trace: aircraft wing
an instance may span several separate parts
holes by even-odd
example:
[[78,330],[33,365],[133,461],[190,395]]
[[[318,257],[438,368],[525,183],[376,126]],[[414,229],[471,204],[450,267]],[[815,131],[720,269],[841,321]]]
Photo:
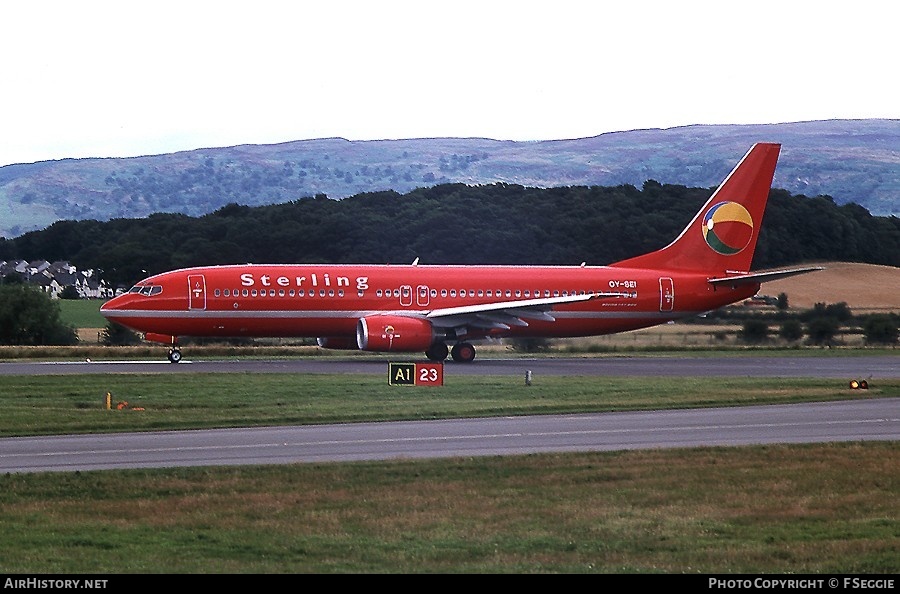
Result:
[[428,312],[425,317],[438,327],[448,327],[467,326],[484,329],[497,329],[506,330],[513,326],[528,327],[528,320],[555,321],[551,313],[553,305],[581,302],[597,299],[624,297],[623,293],[594,293],[589,294],[507,301],[437,309]]
[[776,280],[787,277],[817,271],[824,270],[824,267],[803,267],[805,268],[788,269],[754,273],[741,274],[730,276],[711,278],[707,281],[713,285],[730,285],[735,286],[747,284],[754,284]]

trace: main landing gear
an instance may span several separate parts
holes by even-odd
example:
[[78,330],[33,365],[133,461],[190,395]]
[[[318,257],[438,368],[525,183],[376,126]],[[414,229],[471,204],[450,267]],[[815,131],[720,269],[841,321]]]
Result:
[[153,333],[144,333],[143,339],[147,341],[169,345],[170,347],[168,354],[168,358],[171,363],[179,363],[182,359],[182,355],[178,344],[178,340],[176,336],[167,334]]
[[472,362],[475,359],[476,353],[474,346],[467,342],[462,342],[456,343],[450,350],[444,342],[438,342],[431,346],[425,353],[426,357],[430,360],[435,361],[442,361],[446,359],[449,353],[452,358],[455,362],[466,363]]

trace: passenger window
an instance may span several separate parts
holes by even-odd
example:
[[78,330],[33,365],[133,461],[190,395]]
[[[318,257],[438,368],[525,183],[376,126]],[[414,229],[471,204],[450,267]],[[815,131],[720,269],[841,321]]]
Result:
[[219,297],[221,296],[221,292],[220,289],[215,289],[214,291],[214,295],[215,297]]

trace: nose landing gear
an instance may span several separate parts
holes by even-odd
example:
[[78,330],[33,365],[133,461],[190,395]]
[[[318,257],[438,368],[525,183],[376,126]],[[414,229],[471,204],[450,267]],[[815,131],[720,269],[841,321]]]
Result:
[[180,350],[177,346],[173,346],[168,353],[168,358],[171,363],[178,363],[182,360],[182,355]]

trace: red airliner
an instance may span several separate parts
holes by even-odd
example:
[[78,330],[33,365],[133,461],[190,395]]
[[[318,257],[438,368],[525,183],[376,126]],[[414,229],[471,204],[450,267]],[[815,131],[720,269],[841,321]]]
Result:
[[180,362],[179,337],[317,337],[320,347],[381,352],[423,352],[430,360],[443,361],[450,353],[454,361],[469,362],[476,358],[472,341],[508,337],[577,337],[623,332],[696,315],[751,297],[763,282],[821,269],[812,267],[753,273],[749,272],[780,149],[779,144],[756,143],[676,239],[663,249],[605,266],[467,266],[401,265],[232,265],[188,268],[151,276],[102,306],[100,311],[108,319],[145,334],[145,339],[170,344],[169,361]]

